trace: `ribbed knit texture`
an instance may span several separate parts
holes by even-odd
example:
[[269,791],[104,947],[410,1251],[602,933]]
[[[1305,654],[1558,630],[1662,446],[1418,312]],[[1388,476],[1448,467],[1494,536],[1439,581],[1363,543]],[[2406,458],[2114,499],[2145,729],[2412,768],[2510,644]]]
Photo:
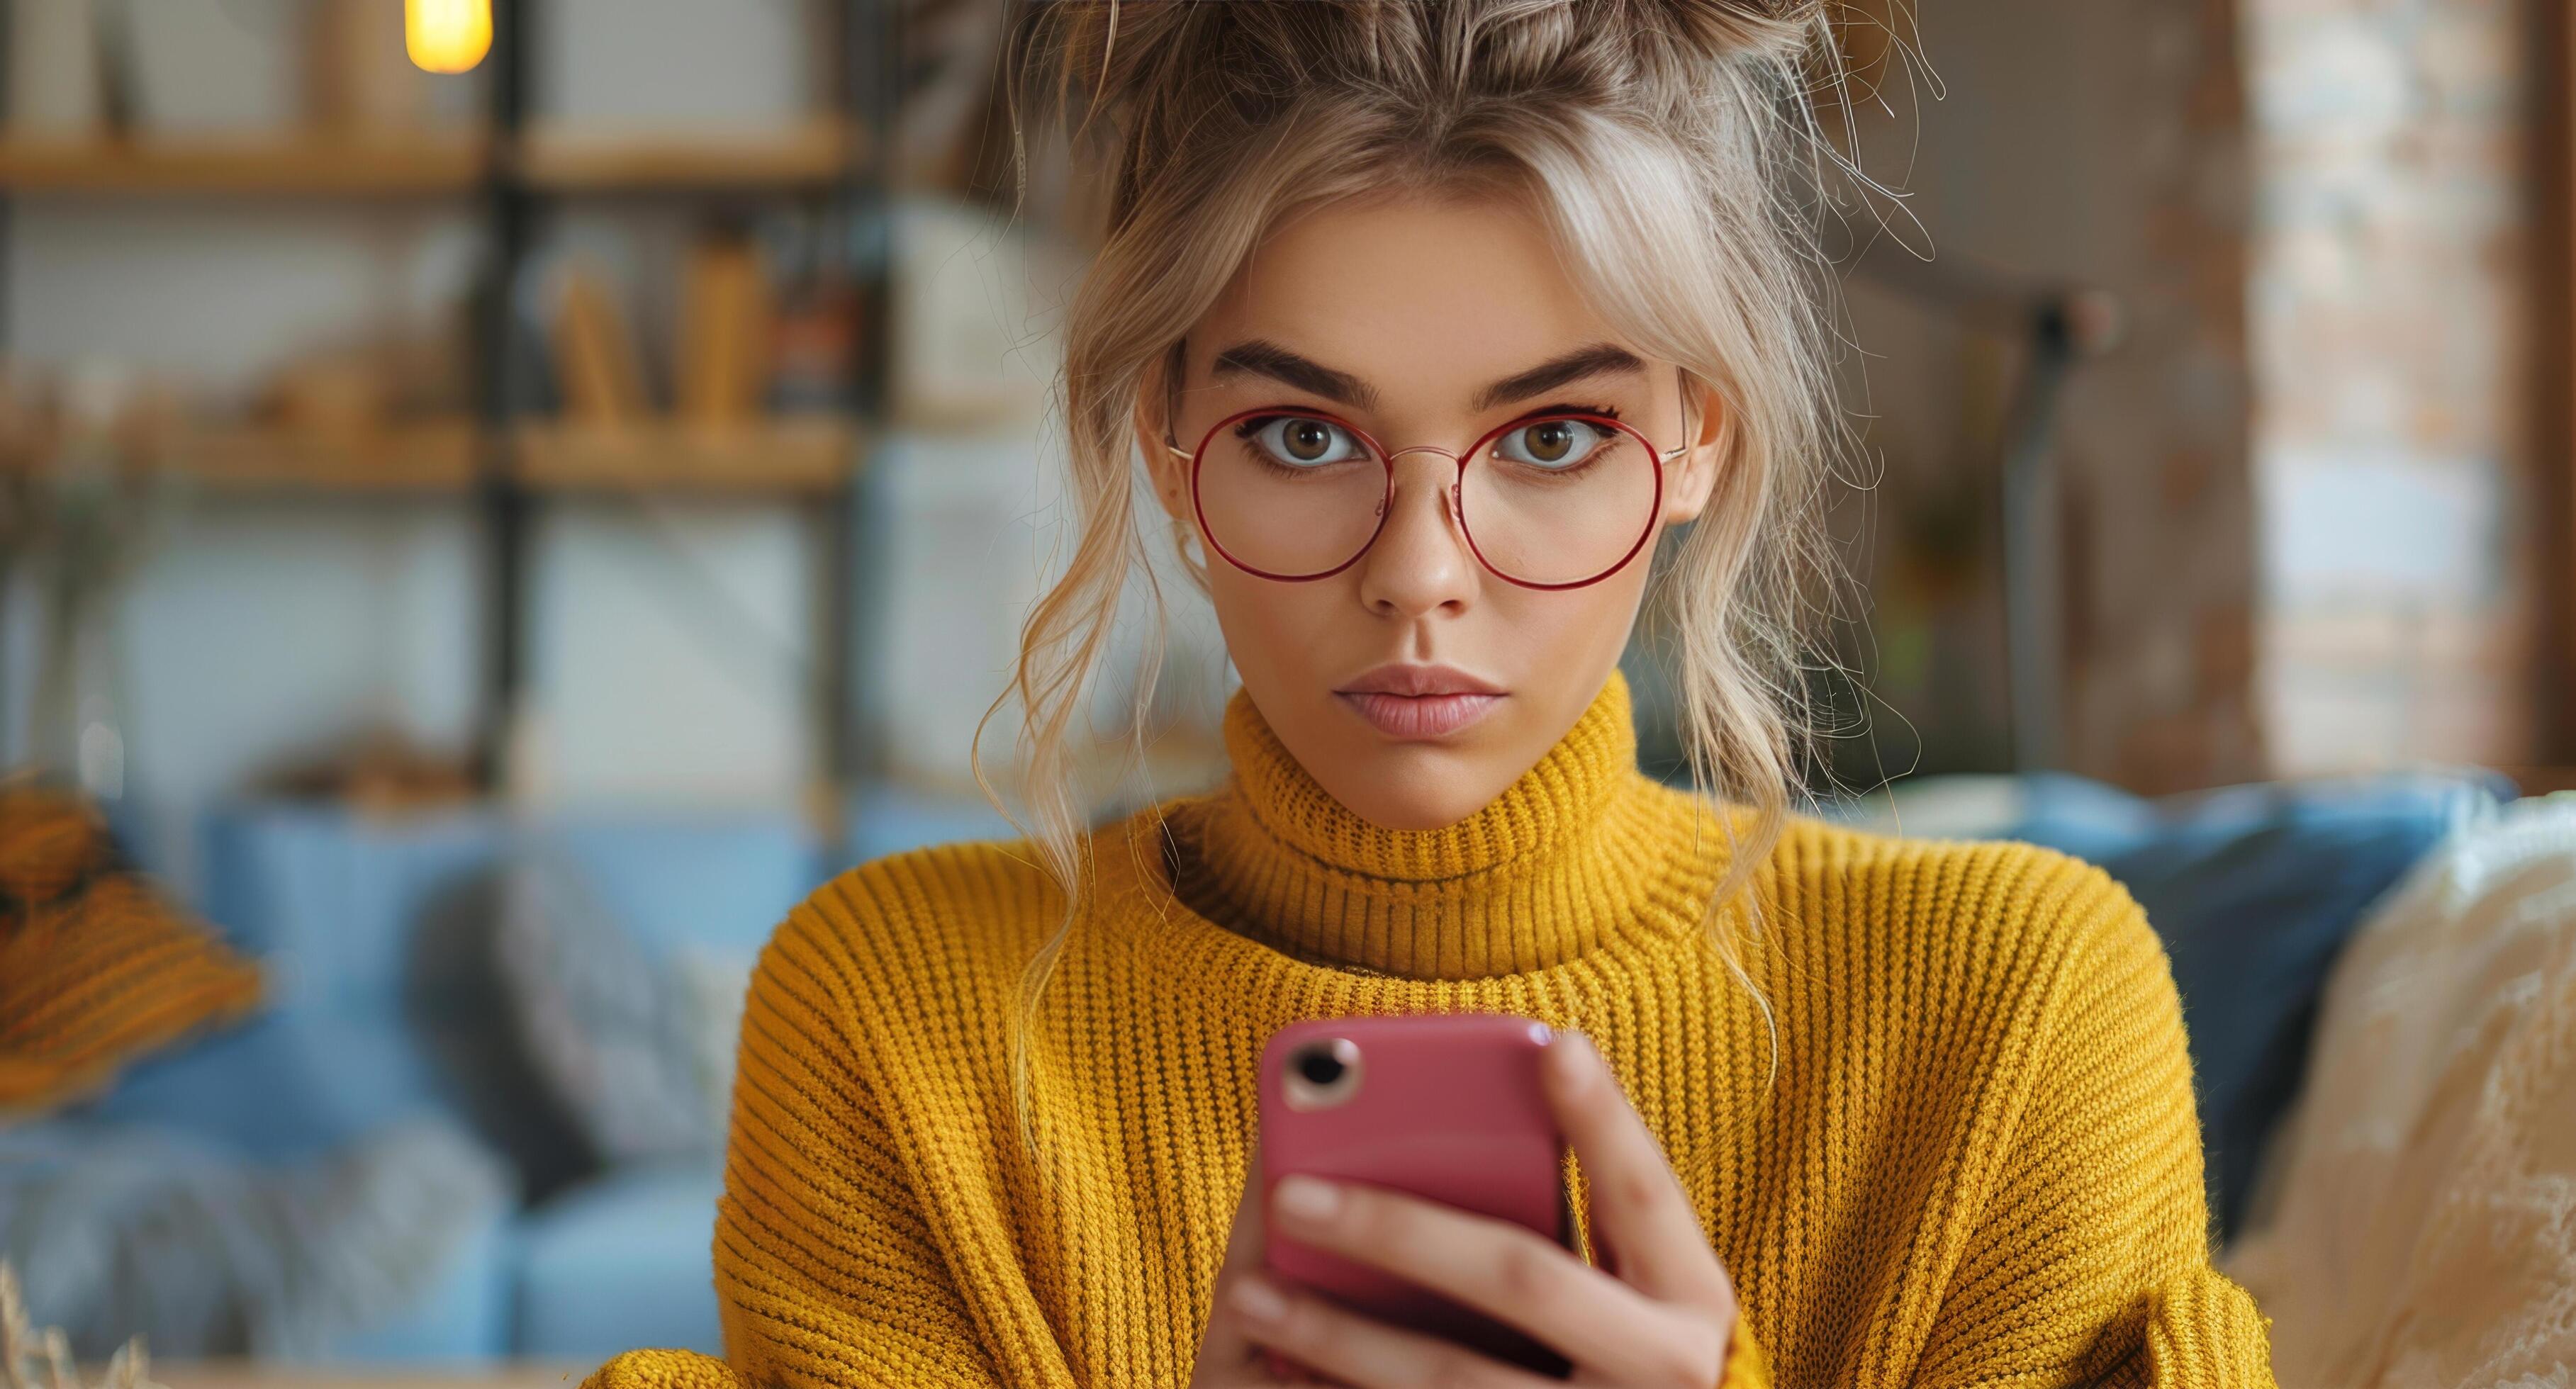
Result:
[[1628,689],[1616,674],[1565,738],[1488,807],[1439,831],[1385,831],[1334,802],[1238,692],[1224,722],[1235,775],[1212,794],[1167,800],[1092,835],[1096,890],[1071,932],[1028,1039],[1037,1162],[1015,1132],[1010,1063],[1021,969],[1057,927],[1061,902],[1025,845],[979,843],[914,850],[852,869],[795,910],[762,954],[748,1001],[714,1255],[728,1359],[637,1351],[602,1366],[590,1386],[1179,1385],[1187,1381],[1254,1136],[1256,1055],[1277,1027],[1321,1015],[1470,1010],[1518,1013],[1588,1033],[1673,1161],[1745,1306],[1728,1385],[2270,1385],[2264,1322],[2244,1292],[2211,1270],[2189,1062],[2168,962],[2134,901],[2099,869],[2034,846],[1883,838],[1798,816],[1755,876],[1760,921],[1733,907],[1723,922],[1774,1023],[1712,945],[1701,907],[1729,855],[1717,806],[1638,772]]
[[0,785],[0,1123],[51,1110],[106,1088],[123,1068],[192,1034],[237,1022],[262,1004],[262,971],[126,860],[96,808],[69,789],[21,774]]

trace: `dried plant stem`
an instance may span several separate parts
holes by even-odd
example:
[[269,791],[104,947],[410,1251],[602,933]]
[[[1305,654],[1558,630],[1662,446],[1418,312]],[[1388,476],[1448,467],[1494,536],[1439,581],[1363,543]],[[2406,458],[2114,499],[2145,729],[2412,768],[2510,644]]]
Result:
[[[68,1336],[60,1327],[50,1327],[39,1334],[33,1326],[17,1272],[6,1259],[0,1259],[0,1389],[84,1389],[76,1373]],[[137,1334],[120,1347],[109,1360],[101,1389],[164,1389],[148,1378],[148,1356],[144,1338]],[[40,1382],[35,1365],[40,1350],[45,1366],[45,1380]]]
[[28,1363],[31,1353],[32,1330],[14,1267],[0,1259],[0,1389],[33,1389],[33,1375]]
[[143,1337],[138,1334],[129,1339],[112,1357],[108,1366],[106,1389],[147,1389],[148,1355]]

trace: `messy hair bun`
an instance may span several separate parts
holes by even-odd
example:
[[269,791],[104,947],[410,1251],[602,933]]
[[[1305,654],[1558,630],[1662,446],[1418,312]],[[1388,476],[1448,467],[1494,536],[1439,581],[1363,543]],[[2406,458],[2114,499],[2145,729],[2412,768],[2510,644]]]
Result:
[[[1726,877],[1707,904],[1710,936],[1731,962],[1762,904],[1740,900],[1786,823],[1799,751],[1814,734],[1801,671],[1825,652],[1808,624],[1849,608],[1821,588],[1842,581],[1820,523],[1825,481],[1850,439],[1831,392],[1831,268],[1818,250],[1819,186],[1836,161],[1808,104],[1839,72],[1822,0],[1020,0],[1009,51],[1023,193],[1029,164],[1021,115],[1063,123],[1078,187],[1100,190],[1094,255],[1064,318],[1060,395],[1076,540],[1067,571],[1029,613],[1013,682],[985,717],[1018,699],[1021,793],[1035,822],[1028,837],[1065,896],[1064,926],[1029,967],[1027,1005],[1034,1003],[1083,899],[1091,841],[1074,794],[1069,729],[1086,725],[1093,671],[1106,652],[1126,581],[1156,531],[1135,514],[1135,421],[1143,393],[1179,384],[1185,339],[1270,228],[1290,215],[1339,200],[1386,194],[1511,200],[1538,216],[1587,299],[1629,340],[1723,403],[1717,488],[1696,522],[1670,537],[1652,594],[1692,775],[1700,789],[1752,812],[1713,817],[1736,841]],[[1150,644],[1136,693],[1136,746],[1142,748],[1160,657]]]
[[1664,11],[1674,29],[1700,54],[1712,60],[1794,60],[1805,54],[1824,30],[1825,11],[1822,0],[1665,0],[1651,7]]
[[[1336,88],[1373,92],[1409,89],[1452,102],[1546,91],[1561,99],[1634,106],[1659,121],[1749,83],[1774,95],[1796,86],[1801,63],[1831,48],[1825,0],[1017,0],[1009,65],[1018,76],[1015,106],[1077,131],[1112,126],[1160,148],[1151,135],[1161,115],[1180,122],[1230,114],[1235,128],[1263,125],[1299,98]],[[1735,83],[1710,80],[1712,67],[1734,70]]]

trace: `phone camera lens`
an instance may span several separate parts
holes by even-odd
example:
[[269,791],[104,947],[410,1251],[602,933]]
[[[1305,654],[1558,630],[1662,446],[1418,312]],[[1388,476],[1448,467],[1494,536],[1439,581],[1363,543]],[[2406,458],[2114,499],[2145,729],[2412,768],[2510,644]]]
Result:
[[1348,1038],[1329,1038],[1297,1046],[1285,1056],[1282,1071],[1286,1102],[1295,1109],[1319,1109],[1342,1105],[1352,1100],[1360,1088],[1363,1059],[1359,1046]]

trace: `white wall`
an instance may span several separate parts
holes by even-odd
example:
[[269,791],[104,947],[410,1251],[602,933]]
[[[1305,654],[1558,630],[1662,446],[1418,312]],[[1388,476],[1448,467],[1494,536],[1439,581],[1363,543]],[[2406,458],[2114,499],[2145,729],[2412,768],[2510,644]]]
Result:
[[519,793],[538,803],[610,800],[625,804],[789,804],[804,786],[817,753],[807,704],[811,575],[800,520],[769,504],[555,502],[538,528],[530,587],[532,662],[526,752],[518,767]]
[[810,23],[818,13],[814,0],[537,0],[535,111],[588,128],[684,124],[692,130],[720,127],[762,129],[795,122],[826,99],[822,76],[830,71]]

